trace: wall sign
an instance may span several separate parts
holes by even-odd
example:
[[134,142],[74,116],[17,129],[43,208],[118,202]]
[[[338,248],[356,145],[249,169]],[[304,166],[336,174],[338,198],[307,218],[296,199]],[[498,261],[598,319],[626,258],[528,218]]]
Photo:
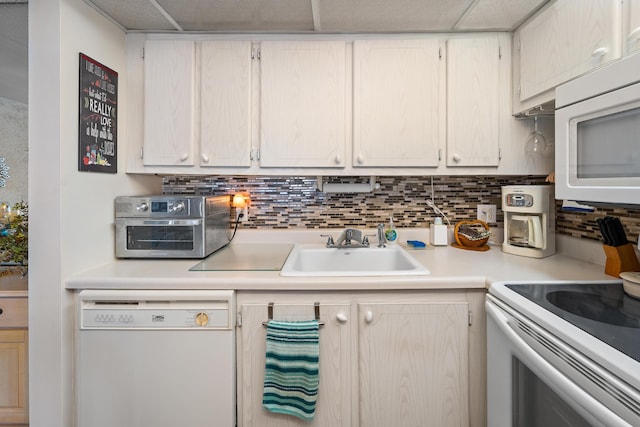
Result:
[[117,103],[118,73],[81,53],[80,54],[79,93],[80,98],[79,109],[79,137],[78,170],[83,171],[111,173],[117,173]]

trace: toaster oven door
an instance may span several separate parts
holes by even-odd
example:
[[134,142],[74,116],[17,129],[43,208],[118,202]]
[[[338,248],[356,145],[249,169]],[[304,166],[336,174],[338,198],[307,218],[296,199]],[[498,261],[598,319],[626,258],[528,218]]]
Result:
[[200,258],[204,257],[204,224],[202,219],[179,220],[167,219],[143,219],[125,218],[116,220],[115,224],[116,230],[116,256],[120,258]]

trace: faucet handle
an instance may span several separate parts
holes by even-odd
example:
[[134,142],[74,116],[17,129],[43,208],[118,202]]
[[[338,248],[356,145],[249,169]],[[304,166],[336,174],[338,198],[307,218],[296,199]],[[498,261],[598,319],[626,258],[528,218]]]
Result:
[[335,244],[333,237],[330,235],[321,234],[320,236],[323,237],[327,237],[327,241],[326,245],[327,247],[332,246],[336,245]]
[[367,247],[370,246],[369,237],[376,237],[376,235],[374,234],[368,234],[370,235],[365,235],[362,241],[362,245]]

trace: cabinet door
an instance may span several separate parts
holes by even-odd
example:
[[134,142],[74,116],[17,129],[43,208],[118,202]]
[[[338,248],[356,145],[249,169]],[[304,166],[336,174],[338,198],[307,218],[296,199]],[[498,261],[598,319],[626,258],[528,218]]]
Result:
[[229,166],[246,167],[250,166],[251,128],[251,43],[247,41],[202,41],[199,46],[200,60],[200,166]]
[[586,2],[582,0],[565,0],[555,2],[532,20],[523,25],[520,31],[520,99],[524,100],[543,92],[612,60],[620,57],[619,33],[620,29],[620,2],[608,0],[594,0]]
[[625,10],[627,23],[626,24],[627,31],[626,32],[626,53],[628,54],[640,52],[640,0],[629,0]]
[[344,167],[346,138],[345,115],[346,47],[344,42],[328,41],[281,42],[275,41],[261,43],[261,79],[260,166],[265,167]]
[[27,353],[27,330],[0,330],[0,380],[0,424],[20,424],[28,422],[28,393],[27,368],[28,364]]
[[191,40],[147,40],[145,44],[144,83],[144,139],[143,162],[145,166],[172,165],[193,166],[195,162],[194,154],[195,150],[194,89],[195,45]]
[[469,425],[468,388],[468,302],[446,303],[402,304],[358,304],[359,330],[360,424],[364,427],[412,426],[433,427],[460,427]]
[[444,108],[440,93],[441,79],[440,41],[433,40],[371,40],[354,42],[354,137],[353,166],[437,167],[438,163],[438,153]]
[[500,122],[499,118],[500,62],[500,47],[497,37],[450,39],[447,43],[447,166],[497,166],[499,162],[499,134]]
[[[331,427],[347,427],[351,425],[350,409],[352,392],[350,388],[350,345],[351,341],[350,324],[350,304],[321,304],[320,319],[326,323],[320,328],[319,389],[314,420],[310,423],[291,416],[268,412],[262,408],[262,399],[265,363],[266,339],[266,329],[261,323],[267,319],[267,304],[241,304],[242,323],[238,336],[238,394],[239,398],[238,423],[239,427],[291,427],[298,426]],[[313,304],[275,304],[274,311],[274,319],[283,320],[307,320],[314,317]]]

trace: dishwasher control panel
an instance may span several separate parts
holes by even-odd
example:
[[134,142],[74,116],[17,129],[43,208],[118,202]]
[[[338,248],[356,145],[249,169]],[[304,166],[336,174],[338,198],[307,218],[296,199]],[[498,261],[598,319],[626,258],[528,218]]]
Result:
[[[80,295],[80,329],[87,329],[225,329],[229,330],[234,327],[232,314],[233,299],[209,300],[190,300],[188,293],[179,297],[172,295],[163,295],[163,291],[157,291],[143,299],[134,297],[146,296],[141,294],[131,295],[126,299],[127,295],[122,293],[109,296],[102,293],[95,295],[86,294],[84,290]],[[167,297],[171,296],[171,300],[162,300],[163,296]]]

